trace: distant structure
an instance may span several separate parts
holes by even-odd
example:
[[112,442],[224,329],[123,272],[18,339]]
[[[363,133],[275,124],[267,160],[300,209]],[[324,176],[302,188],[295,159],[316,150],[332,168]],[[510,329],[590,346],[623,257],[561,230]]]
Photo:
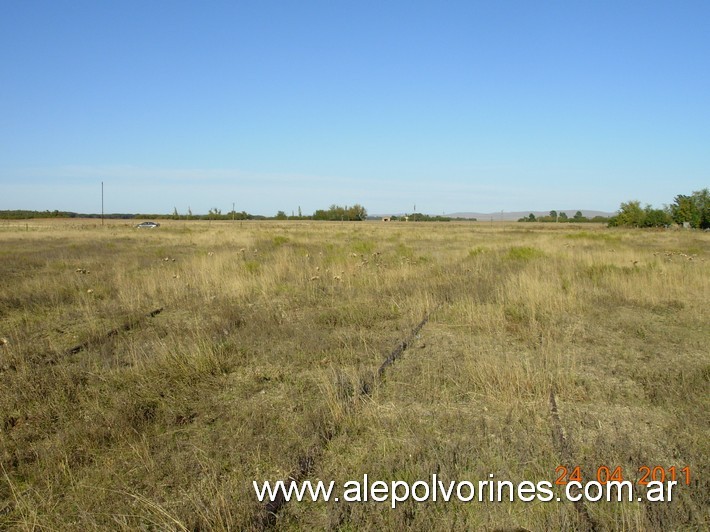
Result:
[[383,217],[382,220],[382,222],[390,222],[391,220],[391,218],[389,217]]

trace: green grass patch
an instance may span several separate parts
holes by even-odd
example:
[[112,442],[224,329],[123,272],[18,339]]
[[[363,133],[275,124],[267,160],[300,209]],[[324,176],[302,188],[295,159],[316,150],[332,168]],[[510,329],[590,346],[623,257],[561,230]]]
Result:
[[371,254],[376,249],[376,245],[374,241],[370,240],[357,240],[352,243],[351,247],[353,252],[363,254]]
[[278,247],[283,245],[289,242],[290,240],[287,236],[278,235],[274,237],[273,236],[272,240],[274,247]]
[[260,270],[261,266],[259,262],[252,260],[248,260],[244,261],[244,267],[247,272],[253,274],[257,274]]
[[414,255],[414,251],[413,248],[402,243],[398,243],[395,248],[395,254],[400,257],[409,258],[411,259]]
[[506,258],[510,260],[526,261],[538,258],[544,257],[546,255],[543,251],[533,247],[525,246],[515,246],[510,248],[506,254]]
[[621,235],[608,232],[604,232],[578,231],[579,232],[570,233],[565,235],[565,238],[575,240],[583,239],[590,240],[601,241],[609,243],[614,242],[621,242]]

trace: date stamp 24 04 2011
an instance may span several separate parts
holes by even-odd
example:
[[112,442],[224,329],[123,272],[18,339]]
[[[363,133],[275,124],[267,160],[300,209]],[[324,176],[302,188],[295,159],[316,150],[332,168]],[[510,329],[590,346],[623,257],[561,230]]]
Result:
[[[686,466],[680,469],[675,466],[665,467],[659,465],[651,467],[643,465],[637,469],[637,474],[634,478],[633,482],[646,487],[651,482],[665,482],[667,481],[680,482],[690,486],[691,478],[690,468]],[[555,470],[557,477],[555,485],[564,485],[570,482],[577,482],[581,483],[585,481],[581,466],[569,467],[560,465]],[[609,482],[623,482],[626,480],[623,468],[620,466],[613,468],[604,465],[597,467],[596,474],[596,478],[587,480],[595,480],[603,485]]]

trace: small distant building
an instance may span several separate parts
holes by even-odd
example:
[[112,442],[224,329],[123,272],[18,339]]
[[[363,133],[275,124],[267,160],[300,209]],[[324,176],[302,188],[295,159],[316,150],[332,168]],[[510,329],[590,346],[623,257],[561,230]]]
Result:
[[383,217],[382,220],[382,222],[389,222],[391,221],[391,217]]

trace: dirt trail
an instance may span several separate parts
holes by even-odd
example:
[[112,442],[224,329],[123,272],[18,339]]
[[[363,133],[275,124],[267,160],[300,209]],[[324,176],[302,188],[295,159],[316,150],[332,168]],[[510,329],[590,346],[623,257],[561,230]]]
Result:
[[94,344],[100,344],[106,341],[110,338],[117,335],[121,332],[130,330],[137,326],[143,319],[154,317],[162,312],[165,308],[161,307],[146,314],[136,318],[131,319],[125,323],[120,327],[113,329],[102,335],[90,338],[83,342],[72,347],[65,351],[65,355],[75,354],[85,349]]
[[[400,358],[406,349],[414,343],[419,333],[429,320],[431,315],[442,305],[438,305],[433,309],[426,313],[424,317],[404,340],[400,341],[395,348],[385,359],[369,382],[362,384],[361,395],[370,395],[373,385],[378,381],[383,381],[387,368]],[[291,481],[300,482],[309,476],[317,461],[322,455],[327,445],[337,432],[337,428],[320,436],[318,444],[314,446],[298,459],[298,467],[284,480],[285,484]],[[279,491],[276,499],[267,503],[264,507],[265,513],[258,524],[260,529],[268,529],[276,525],[277,519],[277,514],[288,502],[285,498],[283,492]],[[355,411],[350,415],[357,415]]]
[[[554,387],[550,392],[549,400],[551,417],[553,444],[561,459],[569,467],[573,465],[573,454],[571,445],[564,432],[559,413]],[[579,499],[573,503],[575,508],[579,515],[585,529],[594,532],[599,529],[595,521],[591,516],[583,500]],[[578,498],[582,491],[576,486],[570,487],[570,494]]]

